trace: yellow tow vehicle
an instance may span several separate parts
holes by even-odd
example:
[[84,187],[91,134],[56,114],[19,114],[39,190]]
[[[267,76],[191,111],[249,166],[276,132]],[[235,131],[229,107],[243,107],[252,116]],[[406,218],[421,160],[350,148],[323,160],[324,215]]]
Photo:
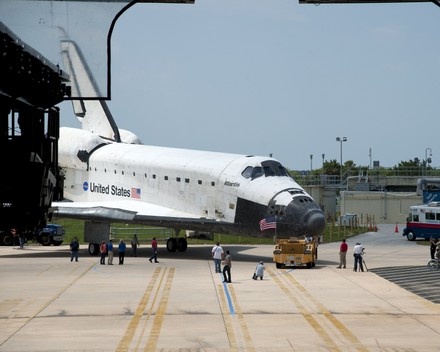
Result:
[[292,266],[305,266],[308,268],[314,267],[318,256],[318,242],[314,240],[308,241],[303,239],[292,238],[288,239],[278,239],[273,252],[273,260],[276,264],[276,268],[280,268]]

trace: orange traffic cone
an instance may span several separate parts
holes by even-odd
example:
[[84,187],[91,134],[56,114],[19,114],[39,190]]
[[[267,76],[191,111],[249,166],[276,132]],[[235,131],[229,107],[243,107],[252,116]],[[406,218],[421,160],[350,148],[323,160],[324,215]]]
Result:
[[398,233],[399,233],[398,226],[396,222],[395,231],[393,232]]

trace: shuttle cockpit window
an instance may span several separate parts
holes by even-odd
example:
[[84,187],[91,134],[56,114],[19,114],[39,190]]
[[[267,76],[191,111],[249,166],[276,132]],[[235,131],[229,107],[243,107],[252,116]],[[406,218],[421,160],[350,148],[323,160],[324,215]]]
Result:
[[258,166],[254,167],[248,166],[242,171],[242,176],[247,179],[251,178],[252,180],[262,176],[269,177],[276,176],[287,177],[291,177],[287,170],[278,162],[272,160],[262,162],[262,167]]
[[247,179],[249,178],[254,179],[260,177],[264,175],[263,168],[261,167],[255,167],[249,166],[245,168],[246,169],[242,172],[242,176]]
[[266,177],[271,176],[275,176],[275,173],[273,169],[268,166],[265,166],[264,169],[264,173]]
[[263,170],[263,168],[261,167],[255,167],[252,174],[252,179],[254,179],[264,175]]
[[289,173],[288,172],[279,162],[272,160],[268,160],[261,163],[264,169],[264,173],[266,177],[273,176],[283,176],[290,177]]
[[242,176],[247,179],[251,177],[252,175],[253,169],[255,169],[251,166],[247,166],[249,167],[246,167],[244,171],[242,172]]

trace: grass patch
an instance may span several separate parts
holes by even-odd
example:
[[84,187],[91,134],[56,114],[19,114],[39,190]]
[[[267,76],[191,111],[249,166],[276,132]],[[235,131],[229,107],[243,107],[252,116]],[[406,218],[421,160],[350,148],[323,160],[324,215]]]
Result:
[[[150,243],[152,237],[156,237],[159,242],[165,242],[173,232],[171,229],[158,228],[146,226],[141,226],[133,224],[112,223],[112,237],[118,240],[122,238],[128,243],[132,239],[134,234],[136,233],[141,244]],[[274,240],[272,236],[268,237],[258,236],[246,236],[230,234],[219,234],[215,233],[213,240],[205,239],[198,239],[188,238],[188,244],[212,244],[218,241],[224,244],[242,244],[251,245],[274,244]],[[367,227],[350,227],[338,226],[334,224],[327,224],[323,239],[324,243],[334,242],[360,234],[368,231]],[[84,243],[84,220],[58,218],[52,222],[62,225],[65,230],[65,235],[64,244],[70,243],[75,236],[80,243]]]

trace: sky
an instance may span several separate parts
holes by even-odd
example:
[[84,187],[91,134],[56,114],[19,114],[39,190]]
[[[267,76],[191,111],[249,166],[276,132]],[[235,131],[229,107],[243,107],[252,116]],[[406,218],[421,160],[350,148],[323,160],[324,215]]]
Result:
[[[380,166],[391,167],[416,157],[421,160],[432,153],[432,167],[440,167],[440,144],[438,136],[440,127],[440,8],[431,3],[397,4],[300,5],[297,0],[196,0],[194,5],[170,4],[136,4],[118,20],[112,38],[112,94],[108,104],[119,127],[134,132],[144,144],[252,155],[272,155],[290,170],[306,170],[321,168],[323,160],[340,162],[342,144],[342,162],[353,160],[356,165],[369,166],[372,161],[380,161]],[[69,106],[62,108],[61,125],[79,127]],[[341,143],[336,141],[336,137],[346,137],[348,141]]]

